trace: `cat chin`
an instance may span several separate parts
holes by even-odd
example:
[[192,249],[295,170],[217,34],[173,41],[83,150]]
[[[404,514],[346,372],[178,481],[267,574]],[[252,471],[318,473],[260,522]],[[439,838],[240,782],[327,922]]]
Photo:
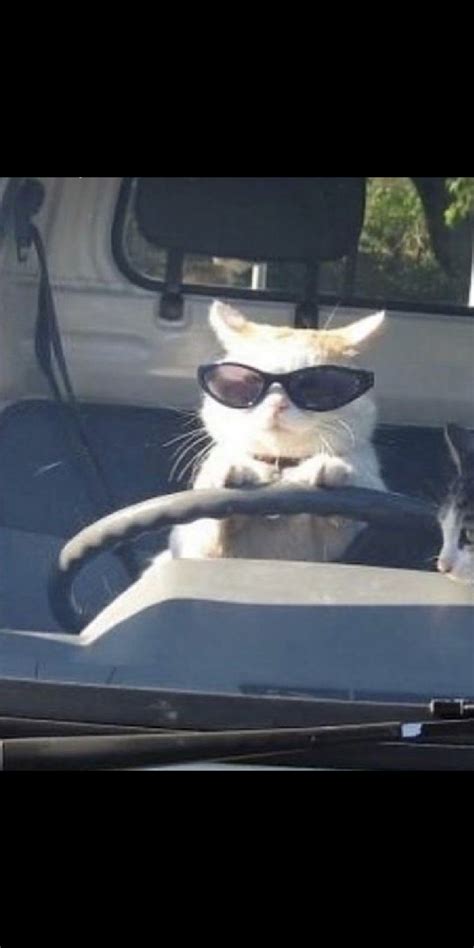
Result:
[[320,442],[309,434],[307,427],[302,430],[291,426],[282,425],[269,426],[251,434],[246,441],[247,452],[251,454],[266,454],[285,455],[289,457],[305,457],[320,450]]
[[283,422],[277,425],[264,425],[251,429],[248,424],[246,428],[240,424],[232,425],[227,417],[225,426],[219,418],[218,424],[215,417],[210,420],[209,416],[203,420],[215,444],[227,449],[234,454],[237,449],[244,453],[251,454],[278,454],[297,457],[307,457],[312,451],[316,452],[320,447],[320,441],[308,426],[298,426]]
[[301,445],[295,446],[293,442],[287,443],[275,439],[269,440],[262,440],[253,442],[247,446],[246,453],[252,456],[256,456],[285,457],[305,460],[308,456],[308,449]]

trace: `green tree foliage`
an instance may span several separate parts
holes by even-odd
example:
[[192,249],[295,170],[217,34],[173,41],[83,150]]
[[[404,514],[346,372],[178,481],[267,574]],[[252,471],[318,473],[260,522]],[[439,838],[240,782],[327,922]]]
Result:
[[474,218],[474,177],[448,178],[447,186],[451,201],[445,215],[446,222],[449,226],[454,227],[469,218]]
[[417,261],[430,256],[431,248],[423,208],[415,188],[409,178],[370,178],[368,184],[366,213],[360,248],[362,252],[369,253],[381,258],[396,260],[406,258]]
[[366,215],[361,238],[357,285],[357,294],[364,296],[375,296],[390,300],[416,300],[466,304],[469,287],[470,229],[468,219],[474,192],[474,178],[448,178],[447,186],[451,201],[445,217],[455,232],[452,237],[456,247],[456,271],[451,277],[444,271],[434,256],[422,204],[415,187],[409,177],[380,177],[368,179]]

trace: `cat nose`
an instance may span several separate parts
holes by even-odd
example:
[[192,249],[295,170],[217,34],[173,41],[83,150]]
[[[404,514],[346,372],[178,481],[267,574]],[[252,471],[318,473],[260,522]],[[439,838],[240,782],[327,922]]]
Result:
[[268,396],[268,407],[272,414],[276,416],[285,410],[289,407],[289,401],[283,393],[276,393]]

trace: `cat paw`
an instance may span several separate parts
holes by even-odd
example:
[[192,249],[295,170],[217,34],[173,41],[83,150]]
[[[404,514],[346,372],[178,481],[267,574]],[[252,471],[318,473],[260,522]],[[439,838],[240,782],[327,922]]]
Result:
[[340,459],[328,459],[322,465],[316,480],[316,486],[335,487],[347,486],[350,482],[353,474],[353,469],[351,465]]
[[351,465],[339,458],[325,457],[315,457],[303,462],[295,468],[288,469],[285,473],[284,480],[293,483],[317,487],[338,487],[347,486],[351,481],[353,470]]
[[261,461],[252,460],[247,463],[236,465],[232,465],[227,474],[225,479],[224,486],[230,488],[241,488],[263,486],[272,483],[279,478],[279,473],[274,466]]

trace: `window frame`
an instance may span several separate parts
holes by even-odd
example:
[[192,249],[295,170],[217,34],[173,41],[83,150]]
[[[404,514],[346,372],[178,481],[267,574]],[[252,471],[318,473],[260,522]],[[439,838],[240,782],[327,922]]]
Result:
[[[346,296],[322,292],[317,295],[321,305],[336,306],[343,308],[376,309],[430,315],[450,315],[467,318],[474,318],[474,236],[473,242],[470,297],[473,301],[473,305],[409,301],[386,297],[365,297],[354,294]],[[121,182],[113,220],[111,237],[113,258],[120,272],[131,283],[143,289],[159,294],[165,290],[166,284],[164,280],[144,275],[132,265],[125,252],[123,239],[126,217],[129,206],[134,177],[124,177]],[[298,305],[302,299],[301,294],[276,290],[260,289],[222,285],[186,283],[182,282],[183,295],[214,297],[219,294],[230,300],[284,303]]]

